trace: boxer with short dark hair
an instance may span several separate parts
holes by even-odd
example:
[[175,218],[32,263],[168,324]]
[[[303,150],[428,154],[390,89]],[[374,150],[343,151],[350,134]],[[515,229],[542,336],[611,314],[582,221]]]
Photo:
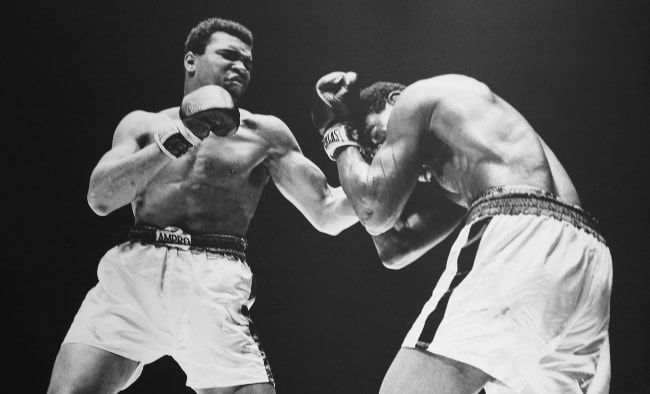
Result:
[[317,82],[313,118],[329,158],[335,160],[343,188],[364,227],[372,237],[383,264],[397,270],[417,260],[461,225],[448,257],[446,268],[404,341],[381,385],[380,393],[477,393],[483,388],[489,393],[606,393],[609,383],[608,325],[612,279],[612,257],[593,217],[581,208],[578,193],[559,160],[520,113],[480,81],[464,75],[440,75],[405,86],[377,83],[359,92],[356,72],[336,72],[325,75]]
[[89,291],[75,317],[56,358],[48,393],[89,392],[114,393],[128,387],[139,375],[143,366],[167,355],[172,356],[187,375],[187,385],[201,393],[275,393],[274,380],[249,315],[254,299],[252,272],[246,261],[246,234],[266,184],[271,179],[282,194],[321,232],[334,235],[358,221],[342,190],[328,185],[324,174],[303,155],[296,140],[285,123],[274,116],[255,114],[236,106],[249,83],[252,65],[252,35],[248,29],[234,21],[212,18],[199,23],[188,36],[184,58],[184,96],[180,106],[156,112],[134,111],[124,116],[114,132],[112,147],[101,158],[92,172],[87,196],[90,207],[99,215],[106,215],[126,205],[131,205],[135,221],[126,241],[109,250],[99,262],[97,285]]
[[[381,114],[386,105],[394,105],[396,100],[400,93],[405,87],[405,85],[391,82],[378,82],[365,89],[360,93],[360,114]],[[367,161],[370,161],[385,138],[385,134],[383,128],[374,128],[370,130],[360,130],[358,137],[362,154]],[[364,118],[359,120],[363,122]]]

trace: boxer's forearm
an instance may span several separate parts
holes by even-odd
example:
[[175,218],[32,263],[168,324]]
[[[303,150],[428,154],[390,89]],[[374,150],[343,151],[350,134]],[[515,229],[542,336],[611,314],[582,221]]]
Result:
[[341,184],[362,224],[371,235],[378,235],[391,229],[399,217],[403,205],[395,208],[389,200],[384,197],[390,187],[384,177],[372,176],[371,168],[364,160],[359,150],[354,147],[348,147],[342,150],[336,159]]
[[292,203],[318,231],[331,235],[335,235],[358,222],[357,218],[348,199],[341,188],[334,188],[329,185],[323,172],[300,152],[297,147],[281,155],[274,155],[266,161],[266,165],[274,182],[280,193]]
[[412,232],[400,232],[393,228],[382,234],[372,236],[378,255],[382,263],[386,268],[393,269],[399,269],[403,268],[416,260],[431,248],[415,247],[416,241]]
[[100,161],[91,174],[87,197],[88,203],[95,213],[102,216],[109,214],[115,210],[132,202],[140,191],[157,175],[159,171],[172,160],[162,152],[156,144],[151,144],[129,156],[114,158],[118,154],[113,150],[108,152]]
[[[372,238],[380,258],[385,267],[392,269],[401,269],[415,261],[441,242],[453,231],[460,218],[457,217],[453,219],[447,218],[442,218],[434,223],[424,223],[422,218],[413,219],[405,222],[399,220],[393,228],[381,234],[372,236]],[[414,221],[418,221],[415,223],[408,223]]]
[[391,229],[381,234],[372,237],[383,264],[388,268],[395,269],[400,269],[413,262],[444,240],[456,227],[465,215],[465,209],[449,201],[439,186],[434,183],[419,183],[412,192],[400,218]]
[[341,187],[333,188],[328,186],[327,196],[322,205],[322,213],[320,223],[321,231],[333,235],[337,234],[358,222],[358,219],[349,200]]

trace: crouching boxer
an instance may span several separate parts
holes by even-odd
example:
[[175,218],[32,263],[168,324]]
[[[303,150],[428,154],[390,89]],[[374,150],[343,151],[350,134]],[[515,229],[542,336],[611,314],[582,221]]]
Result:
[[172,356],[187,376],[187,385],[200,393],[275,393],[274,379],[249,315],[254,300],[253,275],[246,259],[246,233],[267,182],[271,179],[280,191],[319,231],[334,235],[358,221],[341,189],[329,187],[323,173],[303,155],[295,139],[284,122],[273,116],[254,114],[236,106],[250,81],[253,37],[248,29],[237,22],[212,17],[198,24],[189,34],[185,46],[184,66],[185,70],[184,97],[180,106],[157,112],[134,111],[124,117],[115,130],[112,147],[99,161],[91,175],[87,201],[96,213],[103,216],[130,204],[135,220],[127,240],[108,251],[99,262],[97,285],[88,292],[72,323],[56,358],[48,393],[92,392],[97,393],[115,393],[127,387],[138,377],[144,366],[165,355]]
[[[559,160],[520,113],[481,82],[464,75],[443,75],[421,80],[408,86],[380,81],[360,91],[355,73],[336,72],[324,76],[317,82],[313,118],[329,158],[335,160],[343,188],[387,267],[397,269],[412,263],[461,225],[448,257],[446,268],[434,287],[430,298],[413,324],[382,383],[380,393],[475,393],[484,388],[487,393],[605,393],[608,389],[609,366],[608,337],[612,267],[610,251],[598,231],[596,220],[582,208],[575,187]],[[418,181],[431,181],[435,187],[427,187]]]

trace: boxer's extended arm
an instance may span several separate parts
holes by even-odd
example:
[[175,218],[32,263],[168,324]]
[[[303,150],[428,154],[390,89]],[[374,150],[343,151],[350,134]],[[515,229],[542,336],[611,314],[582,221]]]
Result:
[[297,142],[287,126],[277,118],[269,117],[269,126],[270,132],[265,135],[271,139],[271,150],[265,163],[275,184],[283,196],[295,206],[317,230],[330,235],[335,235],[358,222],[357,218],[347,198],[340,187],[335,188],[329,185],[323,172],[310,160],[303,155]]
[[446,238],[456,227],[464,217],[466,210],[457,205],[450,202],[442,193],[437,185],[432,183],[419,183],[414,190],[405,207],[401,217],[397,221],[394,227],[386,232],[372,237],[379,256],[385,267],[392,269],[400,269],[415,261]]
[[124,117],[115,130],[111,149],[103,155],[91,174],[87,198],[89,204],[93,211],[99,215],[104,216],[133,201],[137,195],[162,168],[172,161],[153,141],[152,134],[159,128],[174,127],[173,120],[164,115],[149,113],[142,111],[134,111]]
[[342,148],[336,159],[342,186],[349,198],[360,220],[370,234],[375,235],[384,233],[393,227],[399,218],[417,182],[426,146],[425,137],[429,130],[431,117],[434,106],[421,90],[408,88],[403,91],[392,112],[388,126],[387,138],[374,157],[372,163],[367,164],[356,147],[352,146]]

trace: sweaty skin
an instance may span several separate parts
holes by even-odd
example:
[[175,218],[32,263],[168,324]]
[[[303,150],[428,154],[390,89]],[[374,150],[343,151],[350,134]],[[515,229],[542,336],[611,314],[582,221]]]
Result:
[[[178,132],[179,110],[177,106],[159,112],[133,111],[122,119],[115,130],[111,147],[101,158],[91,174],[87,198],[90,206],[98,215],[105,215],[130,204],[137,224],[146,224],[162,227],[174,226],[191,233],[213,233],[245,237],[265,185],[271,179],[279,190],[306,218],[317,230],[334,235],[358,221],[341,188],[331,188],[321,170],[303,155],[294,137],[285,123],[276,117],[256,114],[240,109],[240,126],[234,135],[224,137],[211,133],[179,157],[169,157],[153,139],[157,133],[169,135]],[[140,362],[92,346],[80,343],[65,343],[61,347],[56,359],[48,392],[117,392],[128,386]],[[252,48],[239,38],[219,30],[209,37],[201,53],[186,51],[183,61],[185,71],[183,93],[187,95],[204,86],[217,85],[228,91],[232,99],[226,106],[237,103],[249,84],[252,65]],[[271,381],[228,387],[194,388],[198,393],[276,393]]]
[[[136,223],[146,223],[161,227],[172,225],[194,232],[231,234],[244,237],[259,201],[263,188],[270,178],[269,166],[279,180],[283,175],[282,161],[276,162],[274,155],[299,155],[300,151],[282,123],[273,117],[252,114],[241,110],[242,124],[236,134],[227,138],[210,135],[195,149],[164,167],[136,197],[132,204]],[[177,118],[177,108],[163,112],[168,116]],[[153,142],[148,134],[142,137],[149,144]]]
[[[434,157],[425,161],[438,183],[453,196],[457,197],[456,202],[466,207],[483,191],[494,186],[523,184],[533,186],[552,192],[565,201],[575,204],[579,203],[575,189],[563,168],[523,116],[510,105],[488,89],[485,85],[475,80],[459,77],[466,86],[455,89],[440,97],[432,114],[429,130],[432,137],[434,147],[438,146],[443,155],[443,160],[437,162]],[[442,79],[441,83],[459,86],[461,81],[455,82],[450,75],[448,82]]]
[[[252,217],[257,207],[265,184],[272,179],[279,190],[318,230],[333,235],[354,224],[357,220],[341,188],[330,188],[322,171],[303,155],[294,136],[284,122],[273,116],[254,114],[240,108],[241,125],[233,136],[221,137],[211,133],[198,145],[182,156],[173,160],[162,153],[155,143],[153,137],[157,129],[174,127],[174,121],[179,119],[178,106],[155,113],[135,110],[122,120],[115,131],[112,148],[101,159],[92,173],[88,194],[89,204],[97,214],[105,215],[127,204],[131,204],[136,222],[160,227],[175,226],[190,232],[223,234],[245,236]],[[250,47],[237,38],[223,32],[213,34],[203,54],[187,53],[184,58],[186,71],[185,90],[186,94],[202,86],[213,84],[223,86],[237,101],[249,83],[252,58]]]
[[[114,140],[114,147],[100,161],[91,178],[89,201],[97,213],[107,214],[130,200],[136,222],[162,227],[175,226],[190,232],[215,233],[244,236],[259,202],[265,184],[272,178],[282,194],[297,207],[317,229],[329,234],[336,234],[356,222],[351,208],[340,188],[329,187],[323,174],[314,164],[303,156],[295,139],[284,122],[272,116],[256,115],[241,109],[242,124],[236,134],[228,137],[221,137],[211,134],[196,147],[175,160],[163,157],[152,137],[157,127],[173,127],[173,119],[178,119],[178,108],[172,108],[156,114],[140,111],[129,114],[118,128]],[[111,175],[128,174],[113,183],[118,185],[100,194],[97,190],[103,190],[104,168],[108,168]],[[144,167],[129,167],[138,156],[152,156]]]
[[[580,205],[578,195],[567,173],[553,153],[519,112],[477,80],[461,75],[443,75],[419,81],[405,88],[393,106],[389,104],[382,112],[368,115],[365,122],[367,135],[380,142],[385,138],[370,164],[366,162],[357,147],[345,147],[336,159],[342,185],[363,225],[371,235],[379,256],[386,268],[399,269],[412,263],[448,236],[461,221],[474,200],[490,187],[519,185],[534,187],[552,193],[569,204]],[[459,393],[476,393],[488,382],[495,379],[484,371],[462,361],[415,349],[403,347],[399,350],[380,387],[380,394],[432,392]]]
[[490,187],[508,185],[528,185],[551,192],[568,203],[579,205],[578,195],[568,175],[555,156],[520,113],[490,90],[486,85],[470,77],[450,74],[419,81],[407,87],[393,106],[387,106],[386,113],[369,119],[368,127],[387,130],[386,139],[369,165],[364,163],[357,148],[346,148],[337,159],[342,185],[369,234],[380,235],[396,225],[424,167],[443,190],[448,199],[465,208],[484,191]]

